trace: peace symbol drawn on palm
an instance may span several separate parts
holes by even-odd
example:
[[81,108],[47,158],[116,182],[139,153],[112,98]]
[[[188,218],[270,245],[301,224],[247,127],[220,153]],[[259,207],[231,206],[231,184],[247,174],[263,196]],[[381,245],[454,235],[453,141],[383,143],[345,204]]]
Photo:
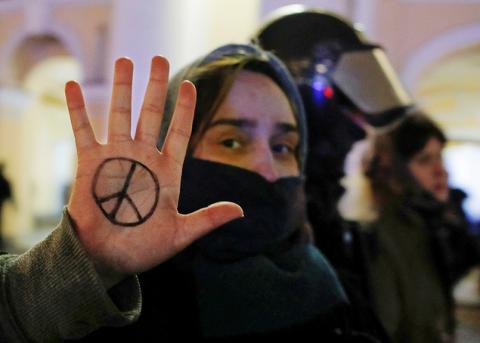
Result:
[[[109,158],[102,162],[95,174],[92,186],[92,191],[95,201],[102,212],[111,223],[122,226],[134,226],[139,225],[146,221],[154,212],[159,198],[160,189],[158,180],[155,174],[141,162],[132,159],[121,157]],[[103,187],[108,183],[108,188]]]

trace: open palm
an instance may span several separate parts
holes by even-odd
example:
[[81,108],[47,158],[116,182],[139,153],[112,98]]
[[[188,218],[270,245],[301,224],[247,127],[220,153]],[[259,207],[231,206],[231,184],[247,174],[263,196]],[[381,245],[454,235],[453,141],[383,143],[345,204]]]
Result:
[[187,215],[179,214],[177,209],[183,161],[190,136],[196,97],[195,87],[189,82],[185,82],[180,86],[178,99],[166,139],[160,152],[156,146],[161,123],[168,82],[168,61],[157,55],[152,60],[150,76],[134,140],[130,134],[133,63],[124,57],[116,61],[108,130],[108,141],[105,145],[97,142],[88,119],[80,86],[72,81],[66,84],[66,97],[77,148],[78,164],[76,176],[68,209],[81,242],[92,258],[100,272],[120,276],[144,271],[167,259],[204,234],[228,221],[241,216],[243,212],[238,205],[231,203],[217,203]]

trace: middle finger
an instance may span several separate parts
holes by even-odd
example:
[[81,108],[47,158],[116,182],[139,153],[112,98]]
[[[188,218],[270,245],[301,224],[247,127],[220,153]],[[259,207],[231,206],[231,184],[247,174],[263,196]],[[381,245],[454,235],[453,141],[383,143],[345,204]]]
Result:
[[116,61],[115,65],[113,86],[111,103],[110,108],[108,132],[108,142],[117,142],[131,139],[131,103],[132,91],[133,65],[132,61],[127,58],[123,57]]

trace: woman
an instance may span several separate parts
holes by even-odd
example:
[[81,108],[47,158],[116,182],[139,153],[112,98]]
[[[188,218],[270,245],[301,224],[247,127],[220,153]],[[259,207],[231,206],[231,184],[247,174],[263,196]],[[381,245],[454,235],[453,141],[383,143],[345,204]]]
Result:
[[[140,276],[145,304],[139,321],[134,325],[119,329],[101,330],[85,340],[132,339],[143,341],[166,341],[186,338],[199,340],[212,339],[241,340],[254,337],[293,337],[300,339],[315,336],[330,341],[370,340],[365,336],[351,331],[348,325],[348,309],[347,300],[334,272],[320,253],[312,244],[305,217],[302,183],[302,171],[305,153],[305,132],[303,108],[297,91],[283,65],[272,55],[248,45],[228,45],[217,49],[180,72],[171,83],[164,118],[168,122],[178,83],[185,78],[194,83],[198,92],[192,134],[183,171],[179,208],[180,212],[188,212],[213,201],[230,200],[242,206],[246,217],[223,226],[168,262]],[[163,140],[169,134],[161,133],[160,146]]]
[[359,144],[353,149],[346,164],[348,174],[344,182],[347,192],[338,205],[343,217],[361,223],[372,238],[371,265],[370,279],[376,309],[393,342],[452,342],[454,330],[454,319],[452,293],[453,283],[471,266],[480,261],[477,248],[468,236],[466,221],[457,204],[452,204],[442,154],[446,139],[443,133],[434,122],[422,113],[412,113],[388,131],[374,135],[370,141]]

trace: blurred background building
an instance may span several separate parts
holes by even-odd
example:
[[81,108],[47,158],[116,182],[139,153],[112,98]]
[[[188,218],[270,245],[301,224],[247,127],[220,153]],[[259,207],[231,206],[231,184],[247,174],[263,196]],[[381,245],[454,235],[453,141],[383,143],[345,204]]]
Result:
[[[194,58],[221,44],[232,42],[247,42],[250,36],[271,11],[293,2],[284,0],[0,0],[0,162],[5,164],[4,174],[11,181],[14,199],[6,203],[3,219],[4,234],[12,250],[22,251],[46,234],[57,222],[66,201],[75,166],[75,150],[63,93],[64,83],[70,79],[79,80],[83,85],[92,123],[99,139],[104,139],[113,62],[116,57],[126,55],[135,61],[134,109],[138,109],[146,84],[150,58],[156,53],[170,58],[172,72]],[[445,157],[452,184],[465,190],[470,195],[464,207],[473,222],[480,222],[480,78],[480,0],[309,0],[296,3],[332,10],[358,23],[372,41],[382,44],[407,88],[422,106],[426,108],[447,132],[452,142],[447,148]]]

